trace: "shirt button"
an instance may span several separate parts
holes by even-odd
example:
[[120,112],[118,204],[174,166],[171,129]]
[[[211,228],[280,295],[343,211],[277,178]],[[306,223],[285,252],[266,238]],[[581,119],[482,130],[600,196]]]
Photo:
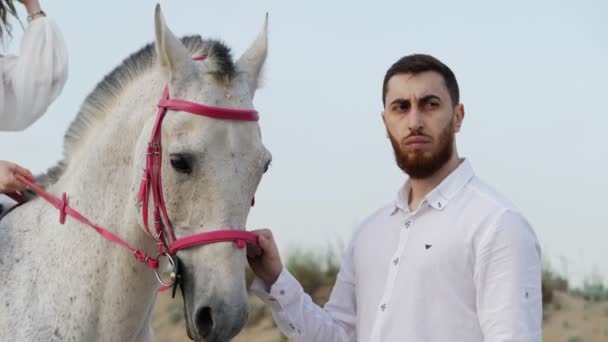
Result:
[[285,293],[285,291],[284,290],[280,290],[279,294],[280,292],[280,295],[284,295]]
[[387,304],[382,304],[380,308],[382,310],[380,311],[385,311],[387,306]]
[[408,228],[410,227],[411,223],[411,221],[409,220],[405,222],[405,227]]
[[396,265],[398,264],[399,260],[399,258],[395,258],[393,261],[393,264]]
[[442,208],[442,204],[443,203],[439,202],[437,204],[439,209],[440,208],[441,209]]

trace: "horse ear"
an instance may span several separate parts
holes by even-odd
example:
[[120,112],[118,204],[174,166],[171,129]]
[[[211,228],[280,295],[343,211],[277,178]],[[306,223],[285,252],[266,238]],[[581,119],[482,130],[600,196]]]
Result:
[[252,95],[258,87],[258,80],[260,77],[260,73],[266,59],[268,47],[268,13],[267,13],[262,31],[258,35],[253,43],[243,54],[236,63],[239,70],[245,72],[250,88]]
[[155,24],[156,46],[161,66],[163,70],[169,79],[174,77],[179,72],[192,62],[190,54],[183,44],[178,40],[166,25],[162,11],[158,3],[155,10]]

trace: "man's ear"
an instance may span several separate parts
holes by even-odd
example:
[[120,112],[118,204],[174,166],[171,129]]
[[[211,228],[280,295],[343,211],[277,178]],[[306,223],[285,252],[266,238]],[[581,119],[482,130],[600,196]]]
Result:
[[459,132],[461,128],[464,119],[465,113],[464,105],[459,103],[456,107],[455,113],[454,128],[454,132]]
[[388,128],[386,124],[386,122],[385,111],[383,111],[385,110],[381,111],[381,115],[386,131],[386,138],[389,139],[390,139],[389,133],[388,132]]

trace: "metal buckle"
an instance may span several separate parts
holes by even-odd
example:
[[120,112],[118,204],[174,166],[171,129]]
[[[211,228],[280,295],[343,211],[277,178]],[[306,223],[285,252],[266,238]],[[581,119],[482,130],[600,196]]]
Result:
[[[155,275],[159,283],[164,286],[169,287],[173,286],[175,283],[177,276],[177,271],[175,262],[170,254],[166,252],[163,252],[158,254],[156,258],[159,263],[159,268],[155,269]],[[171,265],[172,269],[170,273],[171,282],[167,283],[164,281],[159,273],[160,263],[160,258],[161,256],[165,256],[168,260]]]
[[[151,233],[151,237],[156,241],[159,242],[160,240],[161,235],[163,235],[163,232],[162,221],[160,221],[161,226],[159,230],[158,228],[158,233],[156,234],[153,232],[149,232]],[[159,222],[157,221],[154,222],[154,226],[155,230],[157,228],[157,224],[159,224]]]

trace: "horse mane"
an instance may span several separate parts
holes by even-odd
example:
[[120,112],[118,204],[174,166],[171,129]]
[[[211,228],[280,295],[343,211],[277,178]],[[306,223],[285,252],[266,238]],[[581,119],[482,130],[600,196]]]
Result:
[[[91,133],[91,128],[96,126],[95,123],[103,120],[111,110],[111,106],[129,84],[141,75],[157,65],[157,53],[154,43],[149,43],[129,56],[112,71],[103,78],[86,98],[80,108],[79,112],[70,125],[64,137],[64,144],[63,159],[56,165],[48,169],[46,173],[37,177],[37,181],[41,186],[46,187],[56,182],[61,176],[69,163],[70,157],[86,136]],[[209,65],[209,73],[219,77],[232,78],[236,72],[230,50],[223,42],[216,40],[205,40],[196,35],[182,37],[180,41],[193,56],[200,55],[207,55],[205,62]]]

